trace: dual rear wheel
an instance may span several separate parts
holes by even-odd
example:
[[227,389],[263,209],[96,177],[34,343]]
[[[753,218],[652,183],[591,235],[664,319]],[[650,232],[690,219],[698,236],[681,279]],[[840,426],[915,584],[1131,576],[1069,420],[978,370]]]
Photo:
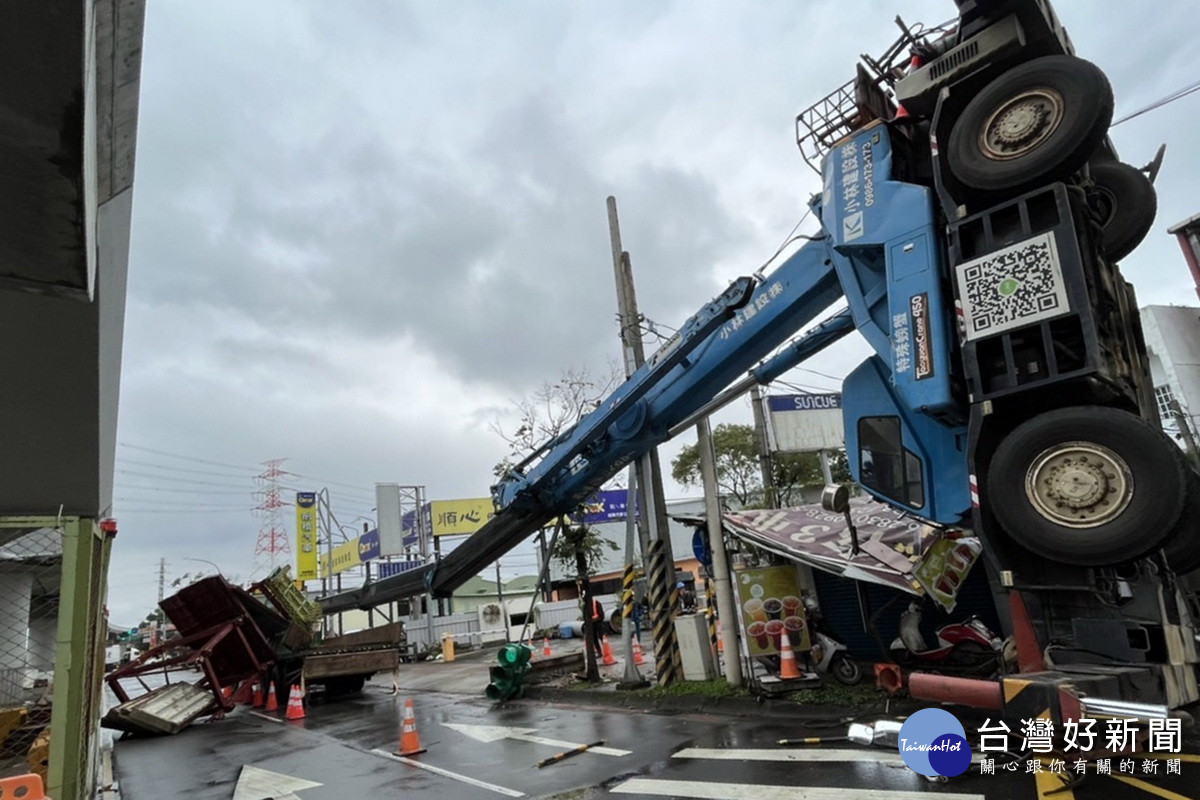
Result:
[[1156,214],[1156,196],[1150,179],[1141,171],[1127,164],[1095,157],[1113,117],[1113,94],[1105,74],[1094,64],[1070,55],[1036,58],[1001,74],[984,87],[964,108],[952,128],[947,145],[947,162],[953,175],[967,187],[989,193],[1003,192],[1018,193],[1053,181],[1064,180],[1088,165],[1090,194],[1103,226],[1101,245],[1108,260],[1118,261],[1130,253],[1148,233]]
[[991,462],[987,480],[988,503],[1005,533],[1031,552],[1056,561],[1083,566],[1101,566],[1127,562],[1166,547],[1168,559],[1177,572],[1193,560],[1200,561],[1200,544],[1196,544],[1193,526],[1200,522],[1184,509],[1200,512],[1200,482],[1170,439],[1141,418],[1119,409],[1096,406],[1079,406],[1043,413],[1018,426],[1000,443]]

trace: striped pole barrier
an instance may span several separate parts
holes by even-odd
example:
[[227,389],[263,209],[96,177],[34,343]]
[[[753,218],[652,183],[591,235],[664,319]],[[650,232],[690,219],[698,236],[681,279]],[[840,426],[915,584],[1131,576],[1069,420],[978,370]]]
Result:
[[655,650],[655,661],[657,680],[660,685],[668,685],[677,681],[682,671],[676,668],[677,649],[671,611],[670,596],[667,590],[668,577],[664,545],[661,540],[651,540],[648,545],[648,590],[650,602]]
[[570,757],[584,752],[593,747],[601,746],[605,744],[605,740],[599,740],[589,744],[582,745],[574,749],[558,753],[540,761],[535,765],[539,769]]

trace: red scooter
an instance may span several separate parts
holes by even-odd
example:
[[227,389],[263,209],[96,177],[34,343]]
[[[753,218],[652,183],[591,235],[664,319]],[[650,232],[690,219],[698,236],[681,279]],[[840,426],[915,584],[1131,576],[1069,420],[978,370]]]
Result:
[[920,601],[913,601],[901,616],[899,624],[899,634],[891,644],[890,649],[893,660],[902,665],[912,665],[919,664],[948,667],[976,667],[991,663],[998,663],[1003,651],[1003,640],[977,618],[972,616],[960,622],[947,623],[936,630],[937,646],[930,647],[920,629],[921,618]]

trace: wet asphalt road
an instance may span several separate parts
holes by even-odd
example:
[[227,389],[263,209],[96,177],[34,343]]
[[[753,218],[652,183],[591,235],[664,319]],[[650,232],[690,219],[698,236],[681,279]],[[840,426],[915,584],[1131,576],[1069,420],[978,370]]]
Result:
[[[244,765],[256,768],[265,788],[242,791],[237,800],[284,799],[312,800],[384,797],[455,799],[512,797],[607,798],[689,797],[813,800],[926,796],[952,800],[971,798],[1039,798],[1034,776],[1025,774],[968,775],[945,784],[932,784],[903,766],[895,750],[861,749],[840,742],[796,750],[775,745],[778,738],[832,733],[776,720],[694,714],[669,714],[523,701],[495,706],[480,697],[429,692],[389,695],[384,687],[370,685],[362,695],[345,701],[312,703],[304,721],[283,722],[241,709],[228,719],[193,726],[175,737],[118,741],[114,754],[121,793],[126,800],[181,797],[190,800],[226,800],[233,797]],[[1092,775],[1072,795],[1079,799],[1200,797],[1200,756],[1183,763],[1183,775],[1166,777],[1161,763],[1156,776],[1130,775],[1128,780]],[[405,763],[389,755],[397,749],[405,696],[413,697],[418,733],[426,751]],[[588,743],[603,739],[613,753],[584,753],[539,770],[533,765],[572,743]],[[1070,800],[1070,791],[1040,796]]]

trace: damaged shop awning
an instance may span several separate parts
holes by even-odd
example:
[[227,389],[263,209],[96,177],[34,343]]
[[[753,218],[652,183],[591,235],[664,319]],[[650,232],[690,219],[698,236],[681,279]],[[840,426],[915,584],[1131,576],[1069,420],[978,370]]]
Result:
[[[857,532],[860,551],[852,556],[852,538],[844,516],[815,505],[783,509],[767,509],[726,512],[721,516],[726,531],[743,540],[773,553],[835,575],[894,588],[919,596],[928,594],[948,611],[953,610],[958,590],[981,550],[978,539],[956,530],[948,530],[932,526],[869,498],[856,498],[850,501],[850,515]],[[701,526],[705,518],[693,516],[679,520]]]

